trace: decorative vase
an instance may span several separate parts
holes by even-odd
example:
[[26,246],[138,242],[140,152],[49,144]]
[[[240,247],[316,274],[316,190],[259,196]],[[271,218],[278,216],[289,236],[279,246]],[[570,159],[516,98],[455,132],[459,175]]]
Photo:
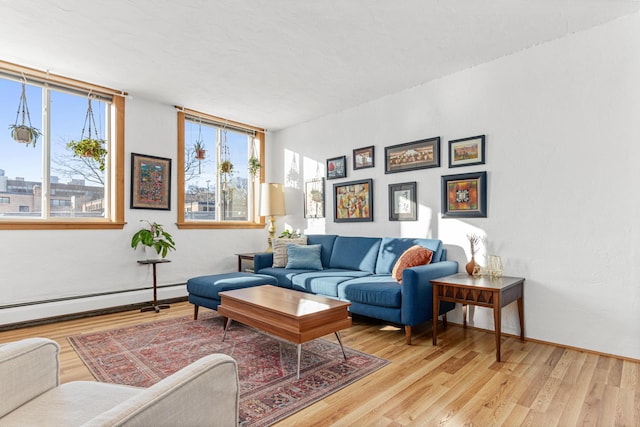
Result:
[[467,272],[469,275],[473,275],[474,270],[476,266],[477,265],[475,261],[474,256],[472,256],[471,260],[466,264],[465,268]]

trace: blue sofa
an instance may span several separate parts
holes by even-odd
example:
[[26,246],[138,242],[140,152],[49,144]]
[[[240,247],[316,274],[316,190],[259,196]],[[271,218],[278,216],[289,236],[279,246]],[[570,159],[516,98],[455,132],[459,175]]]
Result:
[[[347,301],[351,302],[350,311],[353,313],[394,323],[404,325],[407,344],[411,344],[411,327],[432,319],[433,311],[431,280],[458,272],[458,263],[454,261],[446,261],[446,252],[440,240],[430,239],[356,237],[331,235],[307,235],[307,245],[321,245],[321,258],[323,270],[305,270],[272,267],[273,261],[273,253],[257,253],[254,259],[254,268],[256,273],[275,277],[279,286]],[[404,269],[401,285],[391,275],[395,263],[405,250],[417,244],[434,251],[431,264]],[[442,301],[438,315],[444,315],[454,308],[455,304]]]

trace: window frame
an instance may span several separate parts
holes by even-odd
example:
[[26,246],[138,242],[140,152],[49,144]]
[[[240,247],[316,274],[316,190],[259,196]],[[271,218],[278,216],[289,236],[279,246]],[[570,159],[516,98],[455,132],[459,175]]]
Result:
[[264,157],[265,149],[265,130],[260,128],[245,124],[228,120],[196,111],[176,106],[177,112],[178,142],[178,151],[177,155],[178,167],[178,212],[176,225],[180,229],[259,229],[265,227],[265,217],[259,216],[258,207],[258,203],[254,203],[254,220],[244,221],[208,221],[204,220],[194,221],[185,219],[185,128],[186,116],[197,117],[222,125],[231,125],[235,127],[247,129],[255,132],[255,136],[258,140],[259,150],[259,157],[262,163],[257,178],[254,182],[254,201],[257,197],[257,194],[260,184],[264,182],[265,172],[264,173],[265,165]]
[[125,163],[124,154],[125,142],[124,138],[125,100],[126,93],[112,89],[14,64],[0,60],[0,71],[7,74],[12,75],[71,89],[97,93],[104,97],[111,97],[112,118],[111,129],[112,140],[110,158],[111,164],[109,185],[104,188],[109,191],[110,203],[110,213],[109,218],[83,218],[74,220],[53,218],[16,220],[9,219],[0,221],[0,230],[45,230],[68,229],[121,229],[125,226],[124,215],[124,171]]

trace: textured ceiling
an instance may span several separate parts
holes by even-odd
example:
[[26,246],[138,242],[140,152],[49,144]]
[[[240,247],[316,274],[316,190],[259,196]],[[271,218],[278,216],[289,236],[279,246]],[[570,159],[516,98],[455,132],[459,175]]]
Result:
[[286,127],[361,104],[562,36],[582,30],[640,10],[640,0],[315,0],[193,0],[189,1],[149,0],[0,0],[0,59],[128,92],[131,96],[189,108],[273,130]]

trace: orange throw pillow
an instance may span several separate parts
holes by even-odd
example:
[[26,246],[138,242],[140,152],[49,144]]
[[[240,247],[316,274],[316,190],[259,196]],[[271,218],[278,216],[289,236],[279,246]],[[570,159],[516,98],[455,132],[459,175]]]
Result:
[[419,245],[414,245],[405,251],[400,257],[395,264],[392,271],[392,275],[401,285],[402,281],[402,276],[404,269],[416,266],[429,264],[432,260],[433,252],[430,250]]

